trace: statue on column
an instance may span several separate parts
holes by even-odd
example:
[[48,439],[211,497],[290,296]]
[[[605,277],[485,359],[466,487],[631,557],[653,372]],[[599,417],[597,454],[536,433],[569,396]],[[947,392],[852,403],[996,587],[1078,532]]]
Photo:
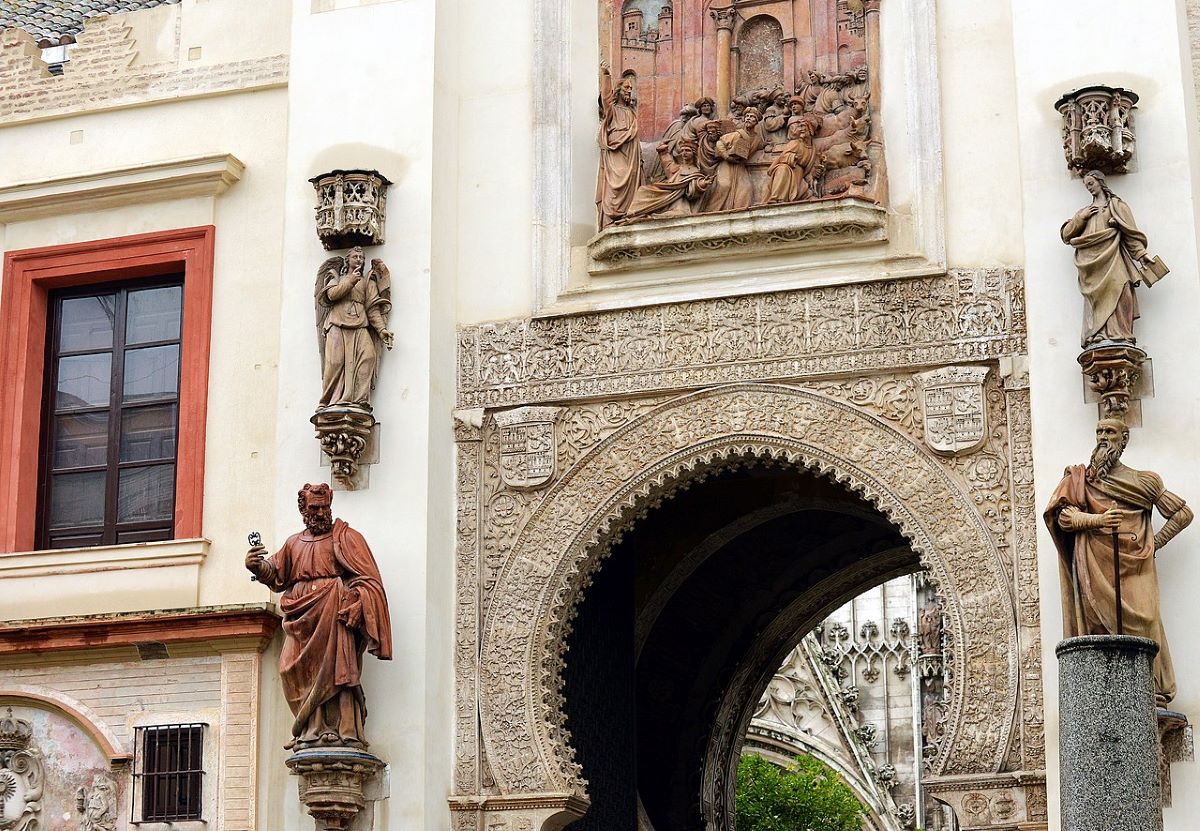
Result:
[[600,111],[601,123],[598,139],[600,150],[600,164],[596,196],[600,230],[602,230],[625,216],[642,181],[642,163],[641,148],[638,136],[638,116],[633,77],[627,73],[614,88],[610,65],[604,61],[600,71]]
[[1134,288],[1143,281],[1150,287],[1169,271],[1161,260],[1147,253],[1147,236],[1138,229],[1129,206],[1111,191],[1102,172],[1093,170],[1084,175],[1083,182],[1092,197],[1091,203],[1078,211],[1062,226],[1061,235],[1064,242],[1074,248],[1080,290],[1084,297],[1085,305],[1082,344],[1084,348],[1108,341],[1134,343],[1134,322],[1139,315]]
[[[1120,460],[1129,440],[1129,428],[1119,419],[1102,419],[1097,426],[1097,443],[1089,465],[1069,466],[1043,515],[1060,555],[1065,633],[1069,636],[1118,634],[1114,558],[1114,546],[1120,565],[1123,633],[1155,640],[1160,648],[1154,667],[1156,697],[1160,706],[1169,703],[1176,694],[1175,677],[1160,614],[1158,579],[1155,568],[1155,553],[1191,523],[1194,514],[1180,497],[1165,489],[1160,475],[1127,467]],[[1152,512],[1155,507],[1167,521],[1156,535],[1152,528]]]
[[297,750],[325,746],[365,748],[364,724],[367,712],[361,684],[361,667],[364,650],[383,660],[391,659],[391,628],[387,600],[378,568],[364,537],[341,520],[332,519],[332,490],[327,484],[305,485],[298,493],[298,505],[306,529],[291,536],[274,556],[268,558],[261,543],[254,544],[244,562],[256,580],[283,594],[280,603],[284,618],[282,626],[285,638],[279,667],[286,698],[294,715],[293,739],[286,747]]

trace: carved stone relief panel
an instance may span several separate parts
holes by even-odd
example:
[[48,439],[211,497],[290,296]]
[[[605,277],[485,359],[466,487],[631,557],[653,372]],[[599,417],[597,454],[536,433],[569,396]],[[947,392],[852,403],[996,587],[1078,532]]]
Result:
[[[656,409],[607,440],[561,481],[534,513],[497,576],[485,622],[482,655],[484,739],[501,792],[582,787],[570,757],[556,701],[561,653],[561,626],[587,572],[598,564],[586,559],[602,537],[612,532],[623,511],[670,493],[670,481],[703,460],[715,461],[725,452],[760,450],[824,469],[858,487],[908,533],[949,596],[958,599],[949,611],[957,693],[949,721],[968,720],[953,731],[938,768],[947,772],[968,772],[1001,766],[1006,753],[1016,694],[1016,645],[1005,641],[1015,620],[1004,585],[1008,582],[993,540],[967,498],[929,454],[856,408],[792,388],[721,388]],[[547,649],[549,662],[536,671],[519,656]],[[724,452],[707,442],[723,437],[731,446]],[[856,446],[846,446],[841,436],[863,436]],[[962,691],[969,683],[974,703],[968,704]],[[761,442],[736,437],[761,433]],[[848,452],[856,461],[838,458]]]
[[[600,174],[596,197],[600,233],[591,246],[595,260],[620,258],[603,244],[614,227],[720,213],[849,197],[869,205],[884,201],[880,112],[878,3],[859,4],[858,12],[808,0],[781,0],[770,5],[734,3],[722,6],[651,0],[600,0]],[[675,253],[709,256],[737,243],[737,237],[707,224],[674,223],[675,243],[689,243],[692,250]],[[724,236],[726,245],[710,245]]]
[[110,766],[110,760],[80,726],[57,711],[44,709],[30,701],[14,698],[0,706],[0,827],[8,831],[34,831],[49,827],[76,827],[82,831],[113,831],[124,818],[123,805],[127,804],[128,777],[118,780]]
[[511,407],[543,402],[614,398],[733,382],[864,375],[905,368],[982,362],[1025,352],[1026,320],[1022,271],[1018,269],[960,269],[941,276],[696,301],[536,320],[517,320],[466,327],[459,331],[458,400],[460,407]]

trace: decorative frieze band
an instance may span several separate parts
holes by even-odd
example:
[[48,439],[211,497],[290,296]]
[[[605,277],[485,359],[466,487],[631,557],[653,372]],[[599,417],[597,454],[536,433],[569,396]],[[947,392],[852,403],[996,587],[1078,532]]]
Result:
[[869,373],[946,364],[980,362],[1025,351],[1026,330],[1023,276],[1021,269],[953,269],[945,275],[678,303],[556,318],[515,320],[467,327],[459,330],[458,379],[459,407],[500,407],[682,389],[747,380],[795,379],[850,373]]

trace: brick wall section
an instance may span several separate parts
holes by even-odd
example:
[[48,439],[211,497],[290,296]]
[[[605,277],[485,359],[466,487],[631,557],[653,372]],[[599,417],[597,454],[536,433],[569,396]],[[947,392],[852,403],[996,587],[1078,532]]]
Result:
[[133,750],[133,723],[146,724],[144,716],[162,713],[164,722],[196,720],[209,723],[205,742],[215,742],[218,769],[207,773],[217,777],[216,821],[212,831],[251,831],[255,826],[255,802],[257,741],[258,689],[260,656],[252,651],[140,661],[125,660],[127,654],[83,653],[47,664],[27,663],[0,668],[0,688],[12,684],[53,689],[86,705],[118,735],[127,750]]
[[219,806],[218,828],[230,831],[255,828],[255,765],[257,753],[256,721],[258,710],[257,698],[260,657],[257,653],[224,654],[221,665],[222,710],[221,715],[220,801]]
[[0,41],[0,124],[9,124],[95,111],[285,85],[288,77],[288,59],[286,55],[214,65],[189,66],[172,62],[135,67],[136,44],[122,18],[108,16],[89,19],[59,77],[50,74],[31,35],[16,29],[5,30]]

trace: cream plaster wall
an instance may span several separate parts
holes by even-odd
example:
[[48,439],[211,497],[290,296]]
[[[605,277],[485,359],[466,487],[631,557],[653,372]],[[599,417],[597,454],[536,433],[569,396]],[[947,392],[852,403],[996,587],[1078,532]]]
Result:
[[[127,205],[103,211],[66,214],[5,225],[2,250],[14,250],[210,224],[216,227],[203,529],[212,543],[192,595],[200,606],[265,600],[265,590],[247,580],[242,562],[247,531],[272,527],[275,442],[275,419],[262,415],[275,409],[281,262],[282,209],[287,109],[287,92],[278,89],[163,104],[150,108],[98,112],[0,128],[0,186],[214,153],[232,153],[247,165],[242,179],[223,195],[142,203],[131,197]],[[180,595],[156,593],[138,569],[56,577],[74,583],[53,597],[25,597],[24,602],[0,609],[10,619],[93,612],[97,593],[107,596],[105,611],[152,609],[169,605]]]
[[[453,398],[452,270],[444,264],[435,275],[432,248],[436,120],[456,104],[434,85],[434,43],[439,34],[435,0],[372,4],[313,13],[310,0],[293,3],[283,247],[284,255],[280,324],[276,456],[272,485],[276,522],[263,530],[267,547],[275,547],[300,527],[295,493],[303,483],[330,480],[309,421],[320,393],[320,371],[314,331],[313,288],[317,266],[328,256],[316,237],[313,215],[315,193],[307,178],[337,167],[373,166],[390,178],[387,244],[367,251],[385,261],[392,272],[394,351],[384,357],[372,407],[380,423],[378,463],[370,468],[368,489],[336,492],[333,510],[365,535],[380,566],[392,613],[394,661],[365,658],[364,683],[370,714],[367,726],[372,751],[390,763],[390,797],[376,805],[375,826],[386,830],[446,828],[451,758],[452,519],[453,515],[451,413]],[[271,829],[300,827],[293,785],[264,794]],[[264,764],[281,769],[286,753],[278,746],[268,750]],[[451,167],[438,174],[453,177]]]
[[[1134,429],[1126,462],[1161,473],[1168,487],[1195,504],[1200,501],[1200,484],[1195,357],[1200,351],[1200,330],[1194,323],[1200,303],[1191,165],[1195,158],[1187,140],[1196,127],[1188,118],[1192,70],[1175,44],[1184,42],[1175,3],[1110,2],[1102,15],[1086,0],[1071,0],[1050,4],[1033,0],[1012,0],[1012,23],[1017,84],[1028,301],[1036,486],[1039,504],[1044,505],[1067,464],[1085,462],[1094,443],[1095,408],[1083,403],[1077,363],[1081,310],[1071,252],[1058,238],[1059,225],[1089,200],[1080,182],[1066,172],[1061,146],[1060,121],[1052,106],[1062,92],[1095,82],[1128,87],[1141,95],[1136,116],[1139,156],[1133,173],[1109,178],[1113,190],[1129,203],[1155,251],[1171,266],[1173,273],[1152,290],[1140,290],[1139,343],[1153,356],[1155,397],[1143,402],[1144,427]],[[1196,718],[1200,715],[1200,610],[1194,600],[1200,592],[1200,571],[1194,566],[1200,549],[1200,529],[1192,527],[1158,557],[1163,613],[1181,690],[1174,707]],[[1053,650],[1062,633],[1056,554],[1044,527],[1039,538],[1050,794],[1052,806],[1057,796],[1057,665]],[[1185,764],[1174,766],[1175,806],[1166,813],[1166,831],[1192,828],[1200,811],[1200,768]]]

